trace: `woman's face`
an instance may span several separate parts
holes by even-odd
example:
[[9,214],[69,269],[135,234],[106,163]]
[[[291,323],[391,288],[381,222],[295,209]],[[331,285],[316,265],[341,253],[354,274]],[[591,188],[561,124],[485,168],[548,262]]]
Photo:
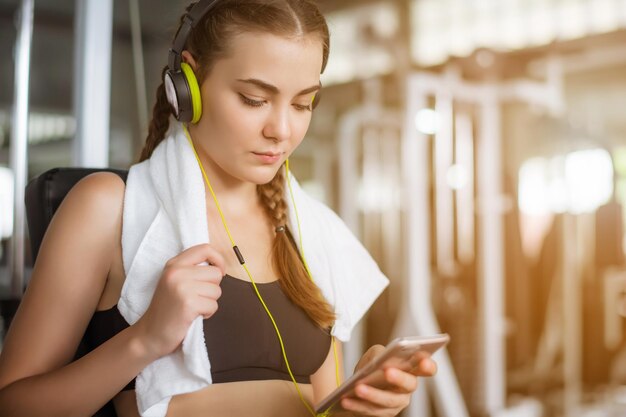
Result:
[[232,41],[228,56],[215,62],[211,71],[200,86],[202,99],[203,112],[200,120],[192,131],[196,145],[207,158],[214,175],[219,175],[225,182],[240,181],[258,184],[269,183],[286,159],[302,141],[310,123],[312,99],[319,86],[322,61],[322,44],[317,36],[288,38],[265,33],[244,33],[235,37]]

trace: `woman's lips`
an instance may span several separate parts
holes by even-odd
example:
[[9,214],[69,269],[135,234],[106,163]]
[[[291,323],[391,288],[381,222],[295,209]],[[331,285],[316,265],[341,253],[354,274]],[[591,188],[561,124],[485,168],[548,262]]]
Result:
[[267,153],[261,153],[253,152],[254,155],[262,162],[268,164],[272,164],[278,161],[280,158],[282,154],[280,153],[273,153],[269,152]]

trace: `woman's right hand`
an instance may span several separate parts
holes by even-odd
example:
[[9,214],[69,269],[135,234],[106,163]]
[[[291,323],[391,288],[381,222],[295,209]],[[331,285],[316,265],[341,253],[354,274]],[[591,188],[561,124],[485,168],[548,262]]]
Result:
[[199,316],[209,318],[215,313],[218,307],[217,301],[221,294],[220,282],[225,273],[225,262],[221,254],[209,244],[201,244],[191,247],[172,258],[166,263],[150,304],[145,313],[135,324],[140,332],[143,343],[148,352],[158,358],[174,351],[182,342],[193,320]]

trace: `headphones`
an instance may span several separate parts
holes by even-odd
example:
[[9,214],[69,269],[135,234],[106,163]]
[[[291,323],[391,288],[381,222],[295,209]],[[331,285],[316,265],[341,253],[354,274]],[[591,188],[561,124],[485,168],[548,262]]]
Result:
[[173,109],[175,118],[179,121],[185,123],[197,123],[202,113],[202,106],[198,82],[190,65],[182,61],[182,50],[191,31],[200,19],[214,7],[218,0],[199,0],[189,12],[184,15],[182,23],[169,50],[168,61],[168,67],[163,79],[167,99]]
[[[163,79],[167,99],[173,109],[175,118],[179,121],[185,123],[198,123],[202,113],[202,105],[199,84],[190,65],[182,61],[182,51],[189,34],[200,20],[217,4],[219,0],[199,0],[189,12],[184,15],[182,23],[169,50],[168,61],[168,67]],[[320,96],[319,90],[312,98],[312,108],[316,107],[319,102]]]

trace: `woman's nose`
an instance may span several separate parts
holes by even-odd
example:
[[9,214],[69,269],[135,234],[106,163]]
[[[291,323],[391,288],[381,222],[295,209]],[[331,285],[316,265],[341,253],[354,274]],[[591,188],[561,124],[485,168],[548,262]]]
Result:
[[280,108],[274,108],[270,113],[263,129],[263,133],[266,138],[273,139],[277,141],[283,141],[288,139],[291,134],[291,129],[289,111],[288,109]]

